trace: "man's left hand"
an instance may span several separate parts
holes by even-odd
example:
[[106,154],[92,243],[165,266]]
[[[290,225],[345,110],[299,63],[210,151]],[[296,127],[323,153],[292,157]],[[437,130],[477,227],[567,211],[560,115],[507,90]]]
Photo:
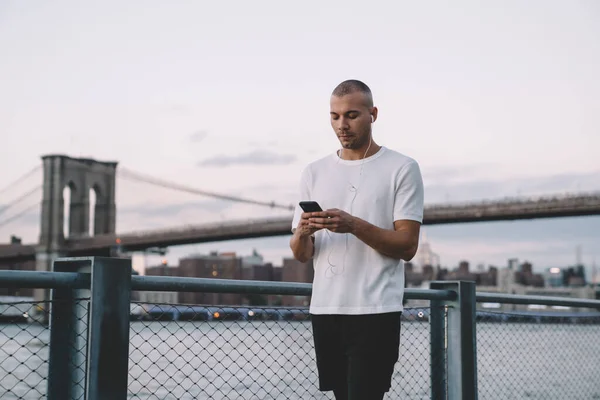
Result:
[[309,217],[310,226],[317,229],[327,229],[333,232],[340,233],[353,233],[355,218],[344,211],[337,209],[329,209],[321,212],[313,212],[310,218]]

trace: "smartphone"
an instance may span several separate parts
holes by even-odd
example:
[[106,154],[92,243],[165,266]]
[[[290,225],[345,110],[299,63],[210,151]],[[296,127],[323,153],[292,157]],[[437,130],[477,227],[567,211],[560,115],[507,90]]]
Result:
[[319,212],[323,211],[319,204],[315,201],[303,201],[299,202],[299,204],[300,208],[301,207],[304,212]]

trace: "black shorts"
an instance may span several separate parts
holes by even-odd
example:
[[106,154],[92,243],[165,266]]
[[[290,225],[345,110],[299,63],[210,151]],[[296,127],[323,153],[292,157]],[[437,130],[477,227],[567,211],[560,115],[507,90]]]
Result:
[[319,315],[311,314],[317,368],[319,379],[319,390],[327,392],[347,385],[349,392],[364,393],[381,393],[389,391],[395,364],[399,357],[400,331],[400,322],[401,312],[379,314],[357,315]]

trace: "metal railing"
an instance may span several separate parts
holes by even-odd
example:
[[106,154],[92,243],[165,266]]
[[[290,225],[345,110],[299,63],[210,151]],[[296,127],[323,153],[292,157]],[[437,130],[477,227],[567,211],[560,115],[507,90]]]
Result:
[[[0,271],[0,287],[52,289],[50,301],[11,301],[0,305],[0,399],[165,399],[202,398],[277,399],[334,398],[317,390],[310,315],[305,307],[207,306],[172,304],[151,304],[131,300],[132,293],[139,291],[229,293],[306,296],[311,294],[311,284],[170,277],[132,276],[130,259],[95,258],[56,259],[53,272]],[[600,300],[476,293],[473,282],[431,282],[430,289],[406,289],[406,300],[429,300],[429,307],[406,307],[403,316],[400,354],[388,398],[476,399],[521,398],[600,398],[600,385],[595,367],[600,363]],[[480,311],[476,309],[476,302],[566,306],[592,309],[592,313],[542,314]]]

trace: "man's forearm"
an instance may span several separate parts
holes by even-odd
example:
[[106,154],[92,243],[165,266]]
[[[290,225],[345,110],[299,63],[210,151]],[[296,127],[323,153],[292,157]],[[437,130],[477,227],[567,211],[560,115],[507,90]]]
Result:
[[360,240],[372,248],[386,256],[397,259],[402,259],[409,262],[414,256],[418,247],[418,239],[415,243],[413,236],[408,232],[400,230],[389,230],[378,227],[364,220],[355,217],[353,223],[352,233]]
[[307,262],[313,257],[314,251],[314,244],[312,238],[309,236],[301,236],[295,232],[290,240],[290,247],[292,250],[294,257],[299,261],[303,263]]

